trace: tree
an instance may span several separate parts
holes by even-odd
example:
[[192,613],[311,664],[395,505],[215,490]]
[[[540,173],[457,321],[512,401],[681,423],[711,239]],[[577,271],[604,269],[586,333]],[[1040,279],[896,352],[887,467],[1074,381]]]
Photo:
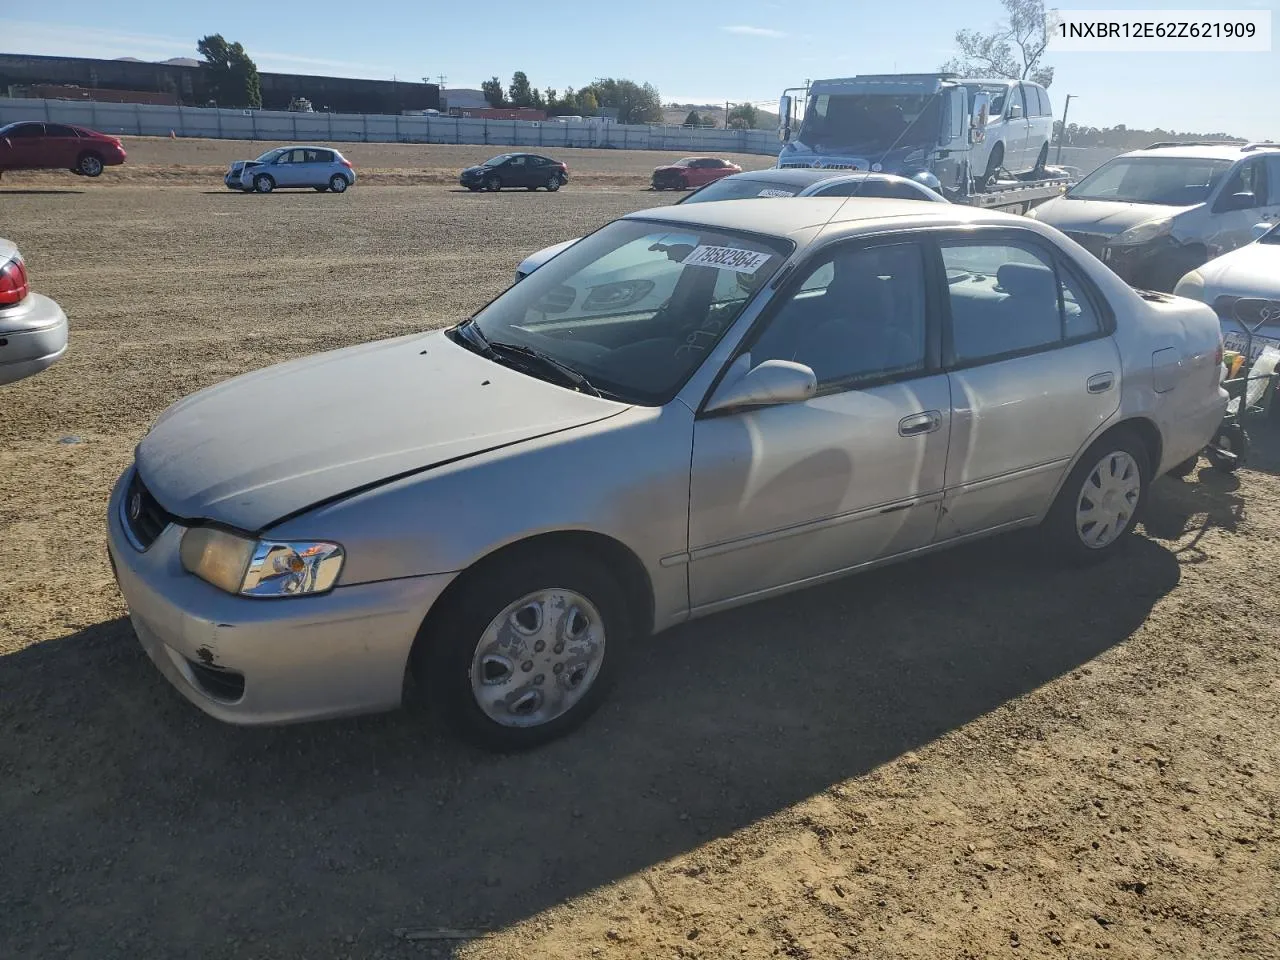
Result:
[[726,129],[755,129],[758,122],[758,112],[756,107],[749,103],[744,103],[733,106],[726,115]]
[[531,107],[535,104],[536,95],[526,74],[522,71],[515,71],[508,89],[508,96],[512,105],[516,107]]
[[585,89],[576,94],[576,105],[579,115],[586,116],[593,116],[597,115],[599,108],[599,103],[594,92],[589,89]]
[[197,51],[204,57],[207,69],[211,70],[210,87],[216,101],[220,106],[240,108],[260,108],[262,104],[260,81],[256,65],[239,42],[229,44],[220,33],[202,37],[197,43]]
[[954,37],[961,54],[939,68],[945,72],[955,72],[967,77],[1029,80],[1047,87],[1053,82],[1054,68],[1039,65],[1048,44],[1049,32],[1044,0],[1001,0],[1009,17],[989,31],[963,29]]
[[594,81],[586,90],[591,93],[598,106],[618,110],[617,119],[619,123],[657,123],[662,121],[663,113],[659,92],[650,84],[646,83],[642,85],[626,79],[605,78]]
[[690,110],[684,121],[684,126],[699,127],[703,126],[703,120],[695,110]]
[[491,107],[501,107],[505,105],[505,96],[501,82],[497,76],[494,76],[490,79],[482,82],[481,88],[486,101]]

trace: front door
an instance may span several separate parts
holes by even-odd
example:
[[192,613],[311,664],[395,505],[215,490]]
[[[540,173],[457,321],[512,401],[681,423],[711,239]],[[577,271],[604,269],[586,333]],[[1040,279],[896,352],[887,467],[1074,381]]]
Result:
[[[1274,217],[1276,208],[1269,194],[1273,191],[1280,195],[1280,182],[1272,182],[1268,175],[1267,157],[1257,156],[1235,167],[1213,204],[1208,242],[1213,257],[1235,249],[1253,240],[1253,226],[1269,214]],[[1252,203],[1240,209],[1229,209],[1232,196],[1246,194],[1253,196]]]
[[31,122],[18,125],[7,134],[4,152],[0,156],[0,161],[6,169],[30,169],[50,166],[44,155],[44,123]]
[[281,154],[273,165],[272,175],[278,187],[294,187],[303,185],[305,168],[304,161],[304,151],[300,149],[291,149]]
[[528,157],[521,155],[510,158],[504,165],[503,180],[504,185],[523,187],[528,186],[530,181],[530,171]]
[[1015,524],[1040,515],[1047,507],[1065,471],[1087,440],[1117,409],[1121,391],[1119,356],[1100,294],[1050,245],[1021,236],[990,234],[943,240],[940,253],[949,283],[943,358],[949,370],[952,425],[945,481],[946,491],[937,539],[947,540]]
[[690,495],[690,588],[695,610],[807,581],[927,545],[933,538],[944,476],[949,428],[950,397],[947,377],[937,369],[937,327],[926,288],[924,254],[917,242],[900,242],[840,247],[817,254],[779,296],[739,363],[749,367],[774,358],[802,363],[814,369],[820,388],[810,401],[700,417],[695,424]]

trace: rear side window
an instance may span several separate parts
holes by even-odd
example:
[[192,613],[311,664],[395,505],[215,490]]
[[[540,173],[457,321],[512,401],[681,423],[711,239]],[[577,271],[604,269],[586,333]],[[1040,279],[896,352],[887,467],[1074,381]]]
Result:
[[876,180],[865,180],[867,181],[840,183],[819,191],[817,195],[825,197],[850,197],[904,199],[924,199],[921,193],[904,185]]
[[310,163],[331,163],[334,159],[333,151],[324,150],[305,150],[305,162]]
[[46,124],[45,129],[46,135],[51,137],[70,138],[75,139],[79,137],[73,128],[64,125],[54,124]]
[[1046,251],[1013,242],[977,242],[949,241],[942,244],[942,256],[947,278],[951,321],[948,362],[964,366],[1045,350],[1096,336],[1105,331],[1102,320],[1087,294],[1084,282]]

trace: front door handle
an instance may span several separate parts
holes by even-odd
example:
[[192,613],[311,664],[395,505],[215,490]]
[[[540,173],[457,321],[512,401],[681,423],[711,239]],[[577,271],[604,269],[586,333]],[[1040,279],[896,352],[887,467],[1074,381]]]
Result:
[[1114,374],[1109,372],[1094,375],[1087,380],[1087,389],[1090,394],[1098,394],[1105,393],[1113,387],[1115,382]]
[[898,431],[900,436],[908,437],[932,433],[940,428],[942,420],[940,412],[935,410],[931,410],[909,416],[899,420]]

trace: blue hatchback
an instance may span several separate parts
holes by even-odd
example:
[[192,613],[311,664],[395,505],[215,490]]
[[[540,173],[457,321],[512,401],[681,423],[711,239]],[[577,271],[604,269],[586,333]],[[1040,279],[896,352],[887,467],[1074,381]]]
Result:
[[252,161],[233,161],[223,180],[228,189],[250,192],[269,193],[279,188],[312,188],[319,192],[342,193],[356,182],[356,172],[351,162],[335,149],[321,146],[304,145],[277,148],[269,151]]

